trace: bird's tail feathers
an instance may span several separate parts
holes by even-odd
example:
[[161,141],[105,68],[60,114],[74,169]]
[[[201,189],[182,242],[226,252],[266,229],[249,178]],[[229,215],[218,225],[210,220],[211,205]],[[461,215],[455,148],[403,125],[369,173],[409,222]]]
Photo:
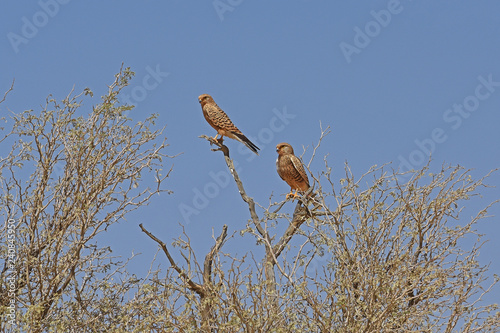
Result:
[[232,132],[238,141],[239,141],[244,144],[252,151],[259,156],[258,151],[261,148],[259,148],[244,135],[240,133]]

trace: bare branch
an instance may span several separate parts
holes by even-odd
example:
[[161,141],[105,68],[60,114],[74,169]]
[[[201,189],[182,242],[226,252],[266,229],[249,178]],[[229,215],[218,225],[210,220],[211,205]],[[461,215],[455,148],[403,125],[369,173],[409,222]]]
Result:
[[198,294],[203,297],[205,294],[204,287],[192,281],[188,276],[175,262],[173,258],[170,254],[166,246],[166,244],[159,239],[143,227],[142,223],[138,225],[144,233],[145,233],[152,239],[159,244],[163,251],[167,257],[170,263],[172,268],[174,268],[179,274],[192,291],[196,292]]
[[212,151],[222,151],[224,155],[226,164],[228,166],[229,170],[235,181],[242,199],[248,204],[250,215],[255,226],[258,231],[263,238],[268,239],[269,236],[260,223],[260,220],[256,212],[255,204],[252,198],[248,196],[243,186],[243,184],[235,168],[232,160],[229,156],[229,150],[226,146],[210,137],[203,135],[199,137],[208,140],[212,144],[218,145],[219,149],[212,149]]
[[279,257],[281,253],[284,249],[293,236],[300,227],[306,220],[308,216],[305,214],[306,210],[300,201],[298,202],[295,208],[292,220],[290,224],[283,235],[277,243],[277,244],[273,246],[272,251],[276,257]]
[[204,283],[206,283],[211,282],[212,270],[213,261],[215,254],[219,251],[222,246],[227,235],[227,225],[224,225],[221,233],[216,240],[216,243],[212,247],[209,253],[206,255],[204,263],[204,271],[203,275],[204,279]]
[[0,101],[0,103],[4,102],[5,101],[7,96],[13,89],[15,81],[15,80],[14,78],[9,89],[5,92],[3,97]]

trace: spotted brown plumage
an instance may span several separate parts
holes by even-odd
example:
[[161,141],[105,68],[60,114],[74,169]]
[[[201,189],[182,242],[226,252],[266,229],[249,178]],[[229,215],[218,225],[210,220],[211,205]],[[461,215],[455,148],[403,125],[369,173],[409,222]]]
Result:
[[[215,102],[211,96],[207,94],[203,94],[198,97],[199,102],[201,105],[205,119],[217,131],[217,135],[213,138],[221,143],[224,136],[237,140],[244,144],[252,151],[258,155],[259,148],[246,137],[233,123],[228,116]],[[218,135],[222,136],[218,139],[217,139]]]
[[[308,178],[303,165],[299,158],[294,155],[294,151],[291,145],[287,143],[281,143],[277,145],[276,149],[278,156],[276,163],[277,171],[279,175],[291,188],[291,192],[287,195],[287,199],[291,196],[296,197],[298,191],[304,192],[308,190],[310,186]],[[295,189],[295,194],[292,193]]]

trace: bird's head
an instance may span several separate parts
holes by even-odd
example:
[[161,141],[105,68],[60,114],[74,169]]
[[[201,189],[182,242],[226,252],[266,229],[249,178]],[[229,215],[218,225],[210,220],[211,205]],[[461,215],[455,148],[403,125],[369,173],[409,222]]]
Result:
[[203,94],[199,96],[198,99],[199,102],[202,106],[206,104],[206,103],[213,102],[213,98],[209,95],[207,94]]
[[294,151],[291,145],[287,143],[280,143],[276,146],[276,150],[279,156],[280,155],[294,154]]

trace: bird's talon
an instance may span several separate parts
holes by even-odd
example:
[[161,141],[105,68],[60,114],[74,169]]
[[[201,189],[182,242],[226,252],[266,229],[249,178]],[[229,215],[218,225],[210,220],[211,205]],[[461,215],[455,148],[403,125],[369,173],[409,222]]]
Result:
[[295,198],[301,197],[300,196],[297,192],[297,190],[294,194],[293,192],[287,194],[286,196],[286,200],[290,199],[291,197],[292,199],[292,201],[296,199]]

